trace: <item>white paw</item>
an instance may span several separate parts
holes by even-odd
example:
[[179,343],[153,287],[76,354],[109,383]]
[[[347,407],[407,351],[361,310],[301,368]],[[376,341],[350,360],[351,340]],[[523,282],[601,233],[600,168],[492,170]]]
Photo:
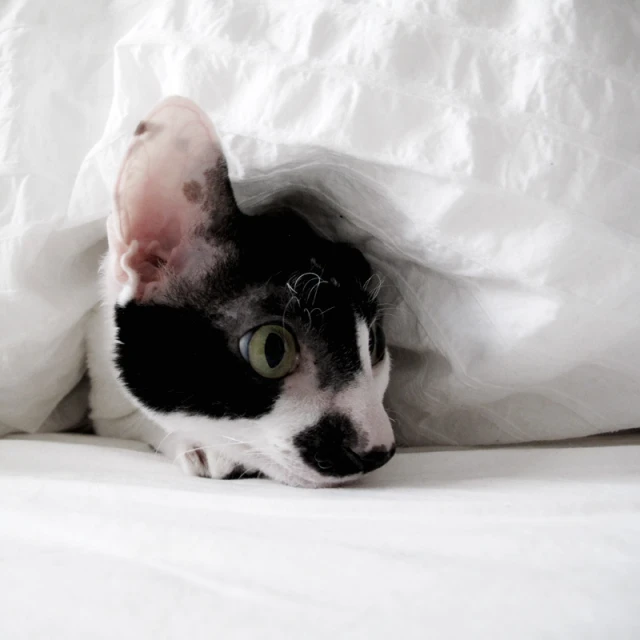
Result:
[[224,478],[233,472],[236,464],[216,451],[193,442],[180,442],[176,447],[174,459],[180,466],[185,474],[193,476],[204,477],[218,479]]
[[185,474],[193,476],[217,479],[236,479],[248,477],[255,477],[261,474],[256,470],[247,468],[223,455],[213,447],[201,445],[195,442],[179,440],[171,445],[171,456],[179,465]]

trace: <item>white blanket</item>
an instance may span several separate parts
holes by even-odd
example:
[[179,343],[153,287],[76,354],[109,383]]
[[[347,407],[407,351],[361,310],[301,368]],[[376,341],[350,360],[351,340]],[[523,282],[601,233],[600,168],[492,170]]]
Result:
[[606,0],[535,2],[501,0],[488,2],[300,0],[142,0],[3,0],[0,13],[0,433],[64,427],[59,413],[49,425],[44,420],[82,376],[84,315],[97,302],[96,272],[116,170],[135,124],[158,99],[175,92],[196,99],[212,117],[223,137],[240,200],[252,201],[271,180],[303,181],[329,191],[346,214],[343,233],[360,241],[385,279],[383,294],[392,307],[388,327],[397,365],[388,398],[404,442],[493,443],[576,436],[640,424],[640,214],[640,9],[638,3]]
[[263,480],[215,481],[185,477],[164,458],[137,447],[99,438],[55,435],[0,440],[0,636],[4,640],[335,640],[548,640],[637,640],[640,636],[638,597],[640,590],[640,438],[625,446],[604,440],[590,446],[400,453],[390,464],[353,487],[328,490],[294,489]]

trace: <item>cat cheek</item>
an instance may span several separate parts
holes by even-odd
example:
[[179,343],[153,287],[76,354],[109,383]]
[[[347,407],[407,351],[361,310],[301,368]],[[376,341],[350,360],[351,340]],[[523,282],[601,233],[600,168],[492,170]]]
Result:
[[295,371],[285,379],[284,386],[284,392],[290,397],[304,398],[308,399],[322,393],[318,388],[317,375],[317,369],[313,361],[313,356],[310,350],[306,346],[300,345],[299,362]]

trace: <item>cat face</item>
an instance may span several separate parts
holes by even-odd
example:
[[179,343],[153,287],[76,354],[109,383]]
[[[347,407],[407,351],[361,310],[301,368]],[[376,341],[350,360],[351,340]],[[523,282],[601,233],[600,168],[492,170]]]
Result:
[[118,180],[115,212],[109,222],[109,254],[106,264],[107,296],[114,308],[115,335],[114,362],[122,386],[138,406],[168,433],[181,433],[203,447],[219,447],[235,464],[287,483],[320,486],[338,483],[381,466],[394,454],[394,437],[382,401],[389,377],[390,363],[368,263],[356,248],[320,238],[302,219],[275,206],[261,215],[243,215],[234,199],[219,141],[206,115],[187,99],[171,98],[160,104],[138,127]]

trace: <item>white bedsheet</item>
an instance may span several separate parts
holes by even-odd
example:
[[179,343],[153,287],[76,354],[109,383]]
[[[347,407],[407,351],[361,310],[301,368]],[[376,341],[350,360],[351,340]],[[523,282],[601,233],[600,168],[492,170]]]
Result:
[[[397,366],[389,396],[404,442],[486,443],[569,437],[640,425],[640,239],[640,5],[634,1],[588,0],[459,2],[382,0],[360,1],[212,0],[4,0],[0,7],[0,431],[38,431],[57,403],[79,381],[83,368],[83,317],[97,299],[96,272],[116,169],[136,123],[160,98],[177,92],[199,101],[220,129],[241,201],[256,199],[267,182],[306,181],[333,193],[350,223],[342,232],[359,238],[388,282],[383,295],[395,307],[388,324]],[[299,165],[295,173],[280,169],[287,161]]]
[[329,639],[548,640],[636,640],[640,635],[638,604],[640,586],[640,438],[597,441],[599,446],[412,452],[400,453],[390,464],[354,487],[331,490],[293,489],[262,480],[214,481],[184,477],[165,459],[133,445],[86,436],[31,436],[0,441],[0,637],[4,640],[127,640]]

